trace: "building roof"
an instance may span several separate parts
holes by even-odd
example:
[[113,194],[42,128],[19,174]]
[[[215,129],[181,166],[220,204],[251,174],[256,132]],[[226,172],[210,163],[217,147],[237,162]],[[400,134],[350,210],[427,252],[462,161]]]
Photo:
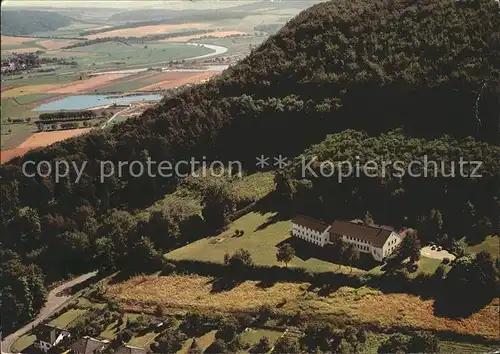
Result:
[[320,232],[323,232],[330,226],[326,224],[314,219],[301,215],[297,215],[292,219],[292,223]]
[[127,346],[122,346],[117,349],[114,353],[117,354],[145,354],[147,353],[145,349],[131,346],[129,345],[125,345]]
[[67,335],[70,333],[60,328],[59,328],[45,324],[40,327],[36,334],[37,340],[52,344],[53,345],[58,337],[62,334]]
[[352,237],[357,238],[370,243],[375,247],[380,248],[384,245],[388,238],[391,234],[393,230],[392,228],[384,226],[370,225],[364,225],[357,223],[345,221],[334,221],[331,226],[330,233],[339,235],[343,235]]
[[96,350],[100,349],[109,343],[109,341],[107,340],[99,340],[88,336],[84,336],[86,337],[81,338],[71,346],[71,349],[75,351],[80,354],[92,354],[96,353]]

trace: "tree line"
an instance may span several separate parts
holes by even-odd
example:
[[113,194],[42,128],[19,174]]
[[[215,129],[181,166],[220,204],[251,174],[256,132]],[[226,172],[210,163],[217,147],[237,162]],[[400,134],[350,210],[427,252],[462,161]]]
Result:
[[95,112],[90,110],[83,110],[81,111],[61,111],[49,113],[43,113],[39,115],[39,120],[44,123],[47,122],[63,120],[69,120],[73,119],[75,120],[88,119],[92,119],[96,117]]

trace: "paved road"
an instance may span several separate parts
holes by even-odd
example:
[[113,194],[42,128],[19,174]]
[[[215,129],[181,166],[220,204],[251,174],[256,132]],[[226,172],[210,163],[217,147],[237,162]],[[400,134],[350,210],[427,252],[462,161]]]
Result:
[[97,275],[97,270],[80,276],[62,284],[51,290],[48,294],[46,303],[34,321],[30,322],[20,329],[4,338],[2,338],[1,347],[1,353],[11,353],[10,348],[13,343],[20,337],[27,332],[33,327],[37,325],[67,303],[73,296],[68,294],[63,294],[61,292],[83,282],[88,279]]

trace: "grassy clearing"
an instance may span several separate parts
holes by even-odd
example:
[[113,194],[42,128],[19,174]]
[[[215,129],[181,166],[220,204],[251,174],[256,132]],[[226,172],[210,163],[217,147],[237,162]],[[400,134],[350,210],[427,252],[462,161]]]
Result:
[[76,307],[80,309],[89,309],[106,308],[107,305],[103,303],[101,303],[93,302],[84,297],[79,297],[76,303]]
[[249,175],[235,181],[232,186],[234,191],[240,200],[258,200],[262,198],[270,193],[275,190],[274,175],[272,172],[259,172]]
[[107,125],[105,129],[107,128],[108,129],[114,125],[125,121],[131,117],[128,116],[118,115],[113,119],[109,125]]
[[253,346],[258,343],[261,338],[265,336],[269,338],[271,346],[283,335],[283,332],[266,329],[253,328],[249,328],[241,334],[241,341],[250,345]]
[[[289,219],[280,220],[278,215],[274,213],[261,214],[256,212],[251,212],[238,219],[229,225],[228,230],[214,237],[205,238],[170,252],[165,256],[169,259],[180,260],[190,259],[222,263],[226,253],[232,253],[241,248],[247,249],[252,255],[254,262],[259,265],[283,265],[276,261],[276,253],[278,245],[290,238],[291,223]],[[312,271],[325,271],[352,272],[349,267],[339,265],[314,257],[314,249],[309,249],[305,242],[296,248],[296,255],[289,266],[306,268]],[[236,229],[244,230],[244,235],[239,237],[234,236]],[[363,272],[354,267],[353,272]]]
[[[198,345],[202,350],[203,351],[211,345],[215,340],[216,330],[213,330],[201,336],[196,338],[196,341]],[[189,338],[184,342],[183,347],[176,353],[179,354],[187,354],[188,350],[192,343],[193,339],[194,338]]]
[[[207,177],[199,178],[187,178],[183,183],[175,192],[166,195],[160,200],[145,210],[144,215],[157,210],[168,209],[177,205],[182,206],[182,209],[186,211],[186,216],[202,213],[203,205],[203,198],[209,187],[214,183],[220,183],[220,178],[212,177],[208,173]],[[257,200],[274,190],[274,185],[272,173],[257,173],[241,177],[228,178],[224,181],[230,184],[230,188],[233,188],[238,201],[249,203]]]
[[74,308],[76,309],[71,309],[65,312],[58,317],[48,323],[51,325],[60,328],[68,328],[73,321],[87,312],[88,311],[84,309],[80,309]]
[[160,333],[149,332],[145,334],[140,336],[134,337],[127,343],[132,346],[144,348],[148,348],[150,343],[157,337]]
[[385,329],[401,327],[435,331],[451,331],[466,335],[478,335],[490,338],[498,339],[498,321],[499,299],[495,299],[492,303],[467,318],[453,319],[437,316],[434,311],[434,299],[425,300],[410,294],[393,293],[385,294],[377,290],[366,287],[357,288],[343,287],[330,289],[311,287],[309,283],[277,283],[271,286],[262,284],[256,281],[246,281],[222,292],[215,278],[192,276],[138,276],[121,283],[114,284],[108,287],[106,292],[107,296],[120,302],[128,311],[149,313],[153,312],[156,305],[160,304],[170,309],[172,313],[195,310],[213,313],[218,312],[255,311],[262,305],[269,305],[281,313],[294,314],[300,311],[304,316],[310,316],[316,319],[343,319],[357,323],[372,324]]
[[436,269],[442,262],[441,260],[424,257],[422,256],[418,262],[419,270],[419,271],[429,273],[434,273]]
[[478,244],[474,245],[468,245],[467,249],[467,253],[478,253],[484,250],[487,251],[495,258],[499,257],[500,251],[500,236],[498,235],[490,235],[482,242]]
[[484,353],[493,352],[498,349],[498,346],[494,347],[495,346],[487,346],[479,344],[462,343],[456,342],[444,341],[440,341],[440,351],[443,353]]
[[18,353],[16,352],[22,353],[27,348],[34,344],[34,343],[36,339],[36,335],[28,333],[22,336],[11,345],[11,349],[12,351]]
[[111,340],[115,338],[119,332],[123,330],[126,326],[127,320],[131,320],[136,319],[139,315],[140,314],[130,313],[125,313],[123,319],[123,323],[120,325],[118,325],[118,321],[116,321],[108,325],[99,335],[99,337],[103,339],[107,339]]

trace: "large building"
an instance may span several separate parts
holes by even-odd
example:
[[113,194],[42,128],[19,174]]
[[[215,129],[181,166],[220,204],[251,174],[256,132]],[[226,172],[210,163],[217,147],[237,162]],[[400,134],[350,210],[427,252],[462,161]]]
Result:
[[370,254],[376,261],[381,261],[388,256],[395,250],[402,240],[404,232],[399,233],[389,226],[367,225],[360,221],[335,221],[329,225],[302,215],[298,215],[292,221],[292,235],[321,247],[332,242],[335,237],[339,237],[345,242],[354,245],[360,252]]

